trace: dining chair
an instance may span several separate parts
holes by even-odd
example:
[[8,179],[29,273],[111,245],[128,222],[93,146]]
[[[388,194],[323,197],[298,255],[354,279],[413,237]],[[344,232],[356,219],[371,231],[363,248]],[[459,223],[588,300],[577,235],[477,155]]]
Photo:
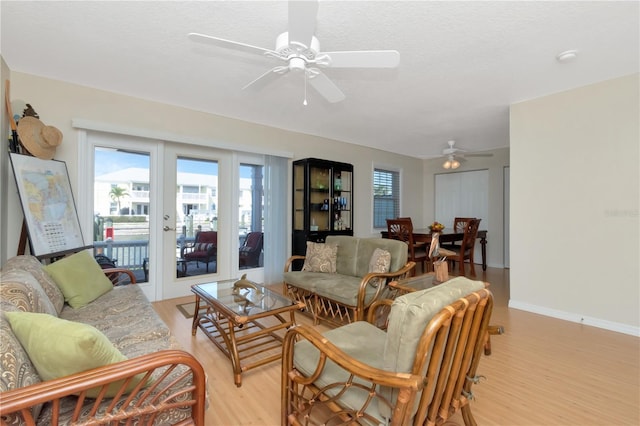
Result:
[[[453,224],[453,233],[464,233],[468,221],[476,218],[464,217],[455,217]],[[449,242],[443,243],[440,245],[444,248],[455,250],[459,250],[460,246],[460,241]]]
[[481,219],[471,219],[466,222],[466,226],[464,229],[464,235],[461,243],[459,247],[452,247],[448,246],[445,248],[456,254],[450,255],[447,259],[452,263],[452,267],[457,261],[459,265],[458,270],[460,275],[465,275],[465,260],[469,260],[470,268],[470,272],[472,276],[475,276],[474,258],[474,249],[479,226]]
[[453,229],[455,233],[463,233],[466,227],[467,223],[471,220],[477,218],[456,217],[454,219]]
[[[429,260],[428,253],[429,248],[425,242],[416,242],[414,239],[412,222],[410,218],[399,218],[395,219],[387,219],[388,238],[403,241],[408,245],[408,260],[415,262],[416,264],[420,263],[423,273],[428,272],[426,264]],[[415,267],[412,271],[412,276],[415,276]]]

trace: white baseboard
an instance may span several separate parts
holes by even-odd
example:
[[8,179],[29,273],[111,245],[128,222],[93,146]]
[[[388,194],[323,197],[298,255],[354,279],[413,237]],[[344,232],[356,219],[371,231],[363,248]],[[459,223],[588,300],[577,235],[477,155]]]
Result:
[[537,314],[586,325],[626,334],[636,336],[640,336],[640,328],[626,324],[595,318],[573,313],[530,304],[518,301],[510,300],[508,304],[509,308],[517,309]]

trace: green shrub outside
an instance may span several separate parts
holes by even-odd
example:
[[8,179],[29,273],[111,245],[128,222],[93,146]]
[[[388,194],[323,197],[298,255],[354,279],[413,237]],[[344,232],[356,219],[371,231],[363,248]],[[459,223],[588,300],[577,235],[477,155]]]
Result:
[[140,223],[147,222],[147,220],[146,216],[134,216],[125,215],[121,216],[105,216],[102,218],[106,221],[107,219],[111,219],[113,223]]

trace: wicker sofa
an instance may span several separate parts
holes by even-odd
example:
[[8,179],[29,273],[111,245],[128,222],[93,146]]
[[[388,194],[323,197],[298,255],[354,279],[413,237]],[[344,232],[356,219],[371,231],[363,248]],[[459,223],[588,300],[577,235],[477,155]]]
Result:
[[[192,355],[182,351],[137,284],[114,287],[82,307],[72,308],[46,267],[33,256],[17,256],[8,260],[0,272],[0,412],[2,424],[44,424],[48,425],[83,424],[158,424],[203,425],[206,396],[205,376],[202,366]],[[61,377],[43,379],[42,358],[48,356],[53,365],[60,360],[70,361],[81,348],[98,346],[92,339],[88,345],[78,337],[78,348],[68,345],[58,354],[53,352],[77,329],[82,330],[78,334],[89,332],[108,339],[106,345],[119,354],[119,361]],[[23,332],[34,333],[32,340],[37,338],[36,327],[28,323],[18,326],[25,318],[47,321],[39,324],[61,332],[53,337],[54,341],[36,352],[37,341],[26,341]],[[96,286],[95,282],[87,282],[85,286]]]
[[[415,262],[407,261],[408,251],[407,246],[403,241],[379,238],[364,238],[335,235],[329,235],[324,242],[328,246],[338,246],[335,258],[335,271],[321,272],[305,270],[295,271],[291,270],[295,261],[305,260],[309,253],[309,242],[307,248],[307,256],[293,255],[285,263],[283,282],[283,292],[293,299],[305,303],[305,312],[311,314],[316,325],[321,320],[336,325],[364,320],[367,310],[374,301],[388,297],[388,282],[406,277],[415,266]],[[387,264],[388,272],[370,272],[376,248],[390,253],[390,258]]]

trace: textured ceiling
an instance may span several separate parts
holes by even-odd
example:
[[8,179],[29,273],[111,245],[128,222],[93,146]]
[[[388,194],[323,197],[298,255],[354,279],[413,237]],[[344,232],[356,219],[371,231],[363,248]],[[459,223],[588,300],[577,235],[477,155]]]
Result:
[[[274,48],[277,35],[287,30],[288,9],[285,1],[94,2],[4,1],[0,2],[1,26],[1,53],[11,70],[37,75],[252,122],[424,158],[438,156],[452,138],[460,148],[476,151],[508,146],[508,106],[513,103],[633,73],[639,72],[639,3],[635,1],[614,2],[488,1],[455,2],[419,1],[320,1],[316,32],[322,51],[395,49],[401,53],[398,69],[328,69],[324,71],[347,96],[343,102],[331,104],[310,89],[307,106],[303,106],[304,86],[301,74],[289,74],[258,91],[240,89],[276,64],[272,59],[189,41],[188,32],[198,32],[270,49]],[[561,65],[554,56],[568,49],[577,49],[578,59]]]

